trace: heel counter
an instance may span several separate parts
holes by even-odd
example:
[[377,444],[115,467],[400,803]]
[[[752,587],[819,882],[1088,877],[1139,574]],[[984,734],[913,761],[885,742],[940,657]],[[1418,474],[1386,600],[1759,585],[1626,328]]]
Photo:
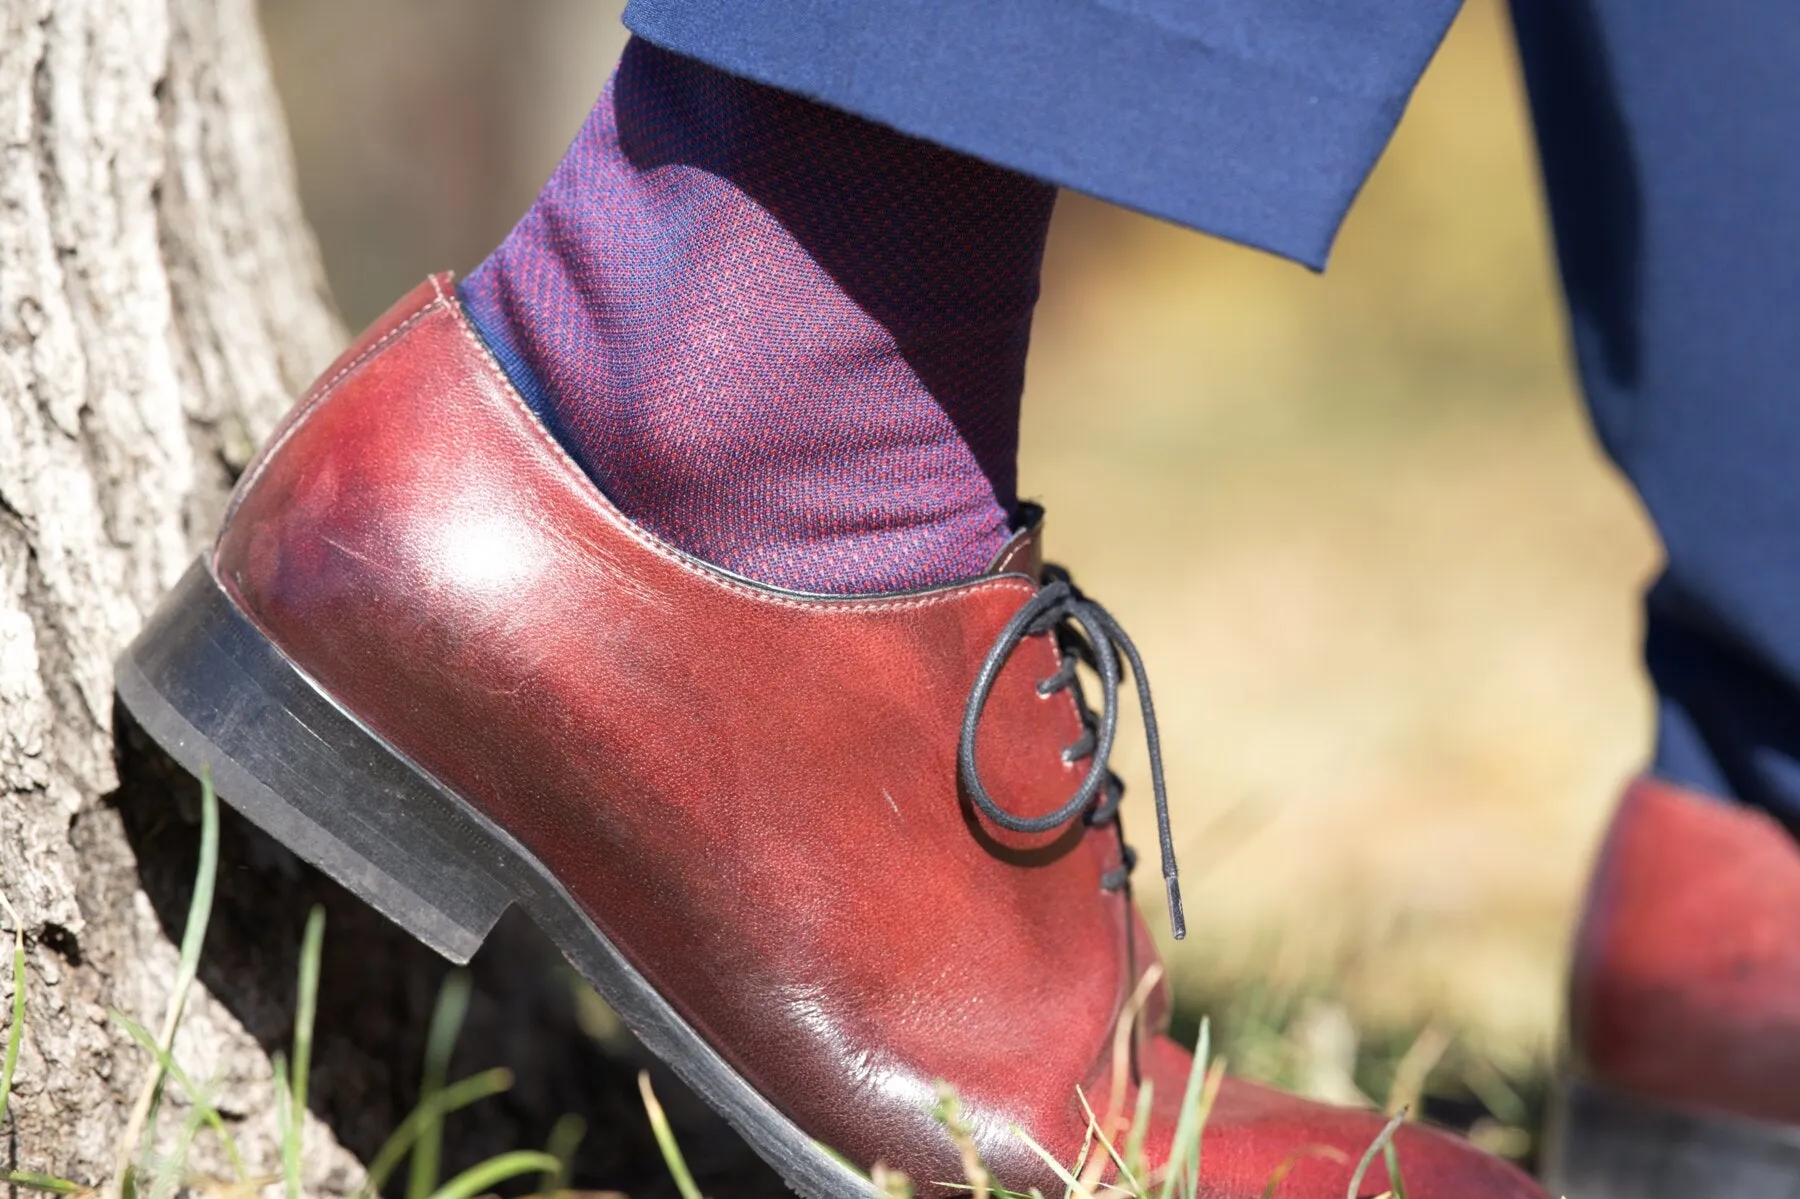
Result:
[[1800,1094],[1791,1081],[1800,1074],[1800,927],[1791,914],[1800,909],[1800,848],[1785,827],[1761,811],[1651,778],[1633,783],[1608,835],[1583,918],[1574,979],[1570,1048],[1584,1077],[1624,1093],[1790,1124],[1800,1124]]
[[296,461],[289,448],[296,435],[320,409],[347,390],[346,386],[364,366],[403,339],[419,321],[455,302],[451,272],[436,273],[410,291],[352,341],[291,407],[247,466],[234,489],[209,556],[214,575],[241,604],[245,597],[238,592],[269,510],[280,512],[282,504],[259,504],[255,499],[272,490],[291,490],[294,474],[309,471],[311,463]]
[[1592,1069],[1588,1051],[1595,1031],[1595,1006],[1599,1001],[1611,920],[1616,908],[1616,871],[1626,829],[1641,805],[1638,782],[1627,785],[1596,848],[1572,932],[1564,994],[1565,1003],[1562,1052],[1570,1065],[1585,1072]]

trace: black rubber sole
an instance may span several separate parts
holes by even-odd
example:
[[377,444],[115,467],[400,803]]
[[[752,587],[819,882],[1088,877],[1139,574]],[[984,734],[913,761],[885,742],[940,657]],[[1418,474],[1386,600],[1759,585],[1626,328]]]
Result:
[[1594,1084],[1574,1080],[1563,1085],[1552,1110],[1544,1157],[1544,1177],[1552,1193],[1575,1199],[1800,1199],[1800,1132],[1781,1126],[1727,1116],[1679,1110],[1615,1092]]
[[737,1074],[616,949],[537,859],[515,839],[375,736],[281,654],[231,603],[202,559],[192,566],[116,664],[117,693],[144,730],[189,771],[208,769],[220,797],[283,844],[453,962],[466,963],[510,904],[520,904],[644,1044],[729,1122],[796,1192],[811,1199],[880,1196],[873,1186],[817,1143]]

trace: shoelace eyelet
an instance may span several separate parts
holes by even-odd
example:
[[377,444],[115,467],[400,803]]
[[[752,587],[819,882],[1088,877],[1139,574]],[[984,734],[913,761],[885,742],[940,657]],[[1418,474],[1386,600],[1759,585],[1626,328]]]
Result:
[[[994,823],[1010,831],[1032,834],[1058,830],[1080,815],[1088,825],[1111,823],[1118,827],[1123,785],[1108,765],[1117,730],[1122,655],[1130,669],[1143,713],[1171,934],[1181,940],[1186,930],[1169,816],[1158,726],[1140,653],[1113,616],[1076,588],[1065,570],[1046,565],[1044,586],[1009,619],[981,665],[966,705],[958,747],[958,777],[977,808]],[[1038,817],[1020,817],[998,804],[981,781],[974,749],[981,716],[1001,669],[1025,637],[1055,631],[1062,662],[1057,672],[1036,684],[1037,693],[1044,697],[1073,685],[1084,726],[1083,737],[1061,752],[1065,766],[1084,759],[1092,762],[1074,793],[1058,809]],[[1097,726],[1075,675],[1080,662],[1086,662],[1100,677],[1103,694]],[[1106,890],[1120,890],[1137,859],[1120,831],[1121,867],[1103,874],[1102,885]]]

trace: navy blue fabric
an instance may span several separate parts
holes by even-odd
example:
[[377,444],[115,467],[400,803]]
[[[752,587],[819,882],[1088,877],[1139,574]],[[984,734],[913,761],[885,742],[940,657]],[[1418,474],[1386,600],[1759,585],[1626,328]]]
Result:
[[1648,596],[1646,659],[1659,696],[1655,771],[1674,781],[1746,799],[1800,829],[1800,5],[1767,0],[1514,0],[1515,15],[1535,115],[1582,380],[1602,442],[1640,493],[1666,544],[1667,568]]
[[630,0],[623,19],[637,36],[730,72],[793,91],[1020,172],[1320,267],[1343,215],[1390,136],[1418,76],[1443,36],[1460,0],[988,0],[966,4],[903,0]]

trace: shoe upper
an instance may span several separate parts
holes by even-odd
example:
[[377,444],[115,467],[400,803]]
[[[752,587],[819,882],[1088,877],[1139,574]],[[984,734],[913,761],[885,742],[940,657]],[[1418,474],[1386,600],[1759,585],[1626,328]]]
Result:
[[[747,1080],[816,1138],[866,1166],[880,1160],[926,1182],[961,1178],[959,1158],[931,1113],[938,1079],[954,1085],[987,1161],[1010,1186],[1062,1186],[1010,1132],[1015,1125],[1070,1162],[1086,1131],[1078,1087],[1099,1107],[1131,1108],[1109,1085],[1115,1023],[1155,952],[1127,891],[1102,885],[1125,864],[1116,832],[1079,821],[1036,836],[1005,830],[976,811],[958,783],[958,729],[979,667],[1009,621],[1037,592],[1034,537],[1020,538],[992,574],[962,584],[894,595],[840,598],[791,594],[730,576],[654,540],[615,510],[523,405],[439,276],[416,290],[358,340],[296,407],[241,483],[214,552],[214,574],[241,611],[330,696],[406,757],[504,827],[551,870],[597,926]],[[1056,811],[1088,767],[1065,756],[1087,728],[1072,694],[1038,689],[1062,664],[1053,636],[1026,635],[997,674],[975,741],[983,782],[1021,817]],[[1258,1195],[1288,1153],[1322,1139],[1360,1155],[1380,1121],[1230,1084],[1222,1095],[1207,1146],[1209,1169],[1244,1175],[1217,1195]],[[1428,1178],[1443,1172],[1460,1195],[1537,1196],[1521,1174],[1435,1133],[1406,1129]],[[1151,1150],[1167,1144],[1190,1058],[1144,1033],[1137,1069],[1157,1082]],[[1234,1159],[1232,1122],[1282,1133],[1242,1137]],[[1340,1195],[1348,1167],[1319,1161],[1293,1176],[1329,1167]],[[1168,1008],[1159,988],[1144,1023],[1154,1029]]]
[[1628,788],[1601,849],[1578,936],[1571,984],[1570,1045],[1577,1069],[1614,1088],[1678,1105],[1800,1125],[1800,929],[1800,848],[1787,830],[1766,814],[1649,778]]

